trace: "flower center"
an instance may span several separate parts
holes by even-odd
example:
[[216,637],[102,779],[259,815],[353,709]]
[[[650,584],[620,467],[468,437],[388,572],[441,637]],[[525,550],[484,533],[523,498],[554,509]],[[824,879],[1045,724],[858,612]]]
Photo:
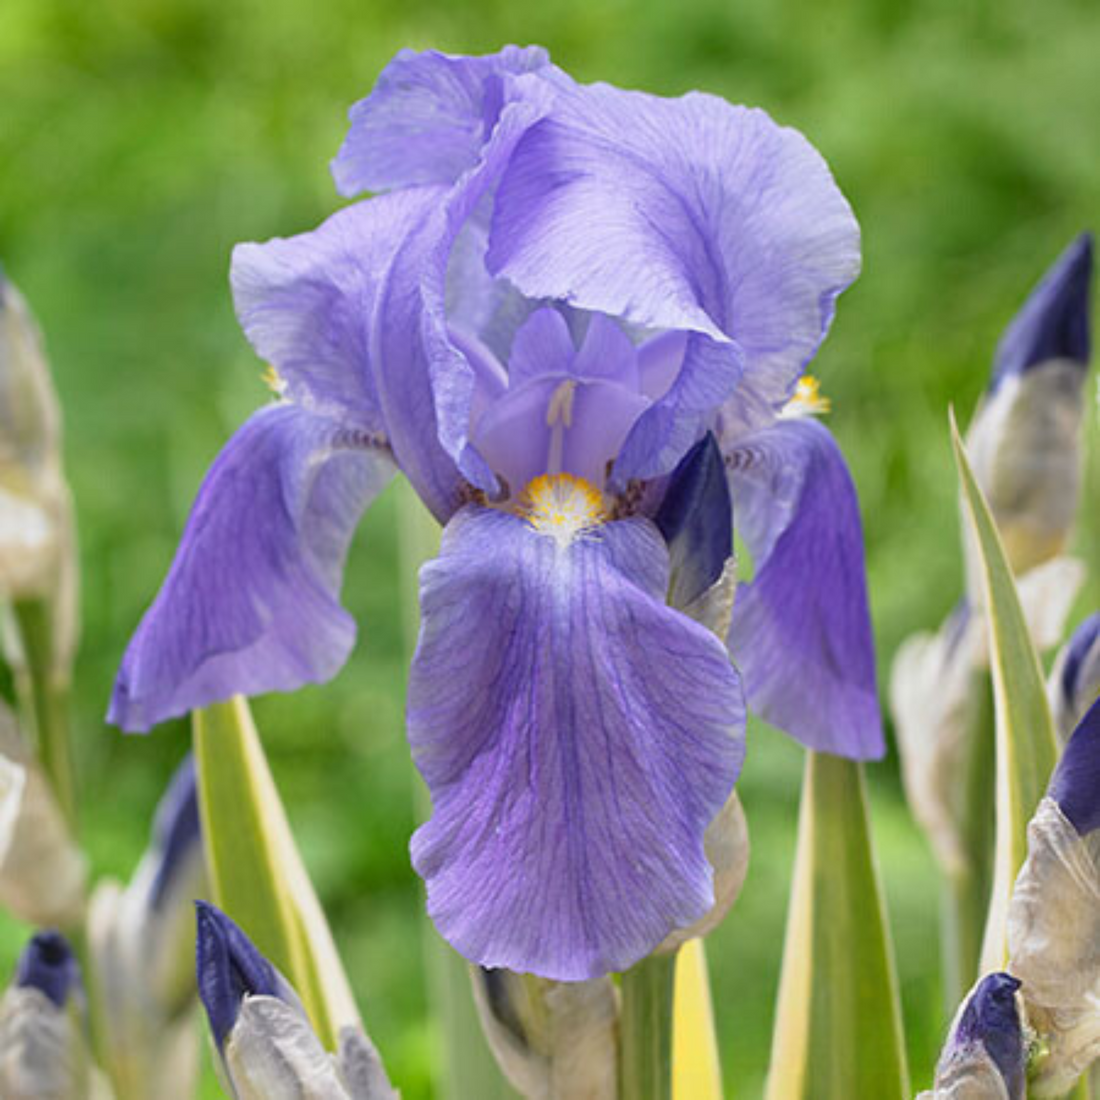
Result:
[[552,537],[562,546],[569,544],[577,537],[605,522],[609,517],[602,493],[588,481],[569,474],[540,475],[528,483],[519,501],[519,512],[540,533]]
[[800,378],[793,394],[780,412],[780,416],[784,419],[823,415],[831,410],[831,402],[821,391],[818,379],[808,374]]

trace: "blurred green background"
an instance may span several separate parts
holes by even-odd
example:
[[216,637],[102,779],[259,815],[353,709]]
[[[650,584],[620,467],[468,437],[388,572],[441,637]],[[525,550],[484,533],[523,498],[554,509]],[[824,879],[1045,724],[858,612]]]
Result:
[[[346,107],[366,93],[384,62],[403,45],[485,53],[508,41],[543,43],[572,74],[673,95],[697,87],[758,106],[805,131],[826,156],[864,226],[865,273],[841,302],[835,329],[815,367],[835,405],[830,422],[848,455],[862,496],[881,677],[905,634],[938,623],[961,591],[954,485],[945,425],[950,401],[967,417],[983,387],[995,339],[1035,279],[1071,237],[1100,214],[1100,6],[1093,0],[691,0],[559,0],[534,6],[499,0],[310,0],[1,0],[0,26],[0,260],[34,305],[45,330],[67,419],[67,460],[79,512],[85,621],[75,700],[85,837],[99,872],[128,875],[145,841],[149,812],[189,737],[184,722],[128,738],[102,723],[113,674],[129,634],[160,583],[200,476],[234,426],[266,397],[257,362],[235,324],[225,275],[233,243],[309,229],[339,205],[326,168],[344,133]],[[363,626],[354,658],[331,686],[257,700],[255,711],[305,856],[330,915],[369,1026],[407,1100],[431,1096],[433,1034],[422,974],[419,889],[407,859],[415,783],[402,732],[403,658],[393,489],[369,513],[351,555],[344,600]],[[758,1096],[766,1065],[795,829],[801,751],[771,730],[754,726],[741,789],[755,844],[743,898],[710,945],[727,1083],[735,1095]],[[941,1037],[936,888],[931,859],[902,802],[895,758],[870,768],[878,843],[900,963],[914,1084],[926,1083]],[[27,930],[0,920],[0,971],[6,973]],[[1095,519],[1081,534],[1098,541]]]

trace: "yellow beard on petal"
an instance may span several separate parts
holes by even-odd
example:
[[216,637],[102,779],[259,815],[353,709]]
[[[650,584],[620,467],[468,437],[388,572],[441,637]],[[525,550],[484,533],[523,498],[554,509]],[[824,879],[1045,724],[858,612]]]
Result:
[[602,493],[588,481],[569,474],[556,474],[536,476],[525,488],[518,502],[518,511],[538,533],[552,537],[562,546],[568,545],[577,537],[607,521],[609,514]]

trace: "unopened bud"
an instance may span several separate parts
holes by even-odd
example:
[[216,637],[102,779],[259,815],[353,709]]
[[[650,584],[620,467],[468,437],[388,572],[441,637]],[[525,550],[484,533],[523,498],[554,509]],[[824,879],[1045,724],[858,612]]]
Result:
[[11,712],[0,702],[0,903],[21,919],[33,924],[71,926],[82,914],[87,870],[85,859],[76,846],[51,787],[17,729]]
[[102,882],[93,896],[89,921],[89,941],[97,972],[105,1053],[115,1082],[123,1096],[156,1096],[160,1100],[191,1100],[198,1069],[198,1040],[191,1011],[196,999],[193,901],[204,894],[206,877],[198,819],[194,764],[189,757],[177,772],[158,808],[151,843],[130,884],[123,889],[115,882]]
[[1061,552],[1068,539],[1077,509],[1080,483],[1080,434],[1085,400],[1084,385],[1090,353],[1089,302],[1092,268],[1092,239],[1087,233],[1076,240],[1050,269],[1007,330],[998,348],[990,387],[975,416],[966,442],[975,475],[989,502],[1014,572],[1021,573]]
[[369,1038],[359,1028],[347,1027],[340,1032],[337,1054],[328,1053],[313,1030],[296,992],[233,922],[213,906],[198,901],[197,967],[199,991],[221,1059],[223,1071],[237,1100],[270,1100],[284,1096],[313,1100],[397,1100]]
[[1082,622],[1055,661],[1048,685],[1048,693],[1056,730],[1060,740],[1064,743],[1092,704],[1100,695],[1100,612],[1096,612]]
[[993,973],[981,979],[968,994],[953,1023],[936,1069],[934,1090],[921,1095],[931,1100],[1025,1100],[1025,1059],[1026,1047],[1017,999],[1020,982],[1006,973]]
[[1022,981],[1029,1024],[1036,1031],[1042,1052],[1033,1064],[1032,1095],[1061,1096],[1100,1055],[1100,701],[1095,702],[1068,742],[1047,790],[1028,828],[1028,854],[1016,882],[1007,913],[1009,967]]
[[66,941],[56,932],[42,932],[32,938],[19,961],[14,981],[0,1002],[0,1095],[7,1100],[83,1100],[93,1094],[93,1075],[83,1028],[83,996],[79,968]]
[[613,1100],[617,1095],[617,1061],[618,997],[613,983],[608,976],[577,982],[564,983],[506,971],[471,967],[474,995],[486,1037],[504,1075],[529,1100],[568,1100],[577,1096],[590,1100]]

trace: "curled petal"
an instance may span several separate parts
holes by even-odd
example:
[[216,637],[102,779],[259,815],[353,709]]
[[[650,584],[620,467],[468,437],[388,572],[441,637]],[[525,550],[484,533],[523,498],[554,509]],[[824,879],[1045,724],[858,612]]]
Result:
[[1100,699],[1096,699],[1070,738],[1058,762],[1050,782],[1048,794],[1059,806],[1062,812],[1083,837],[1100,828]]
[[443,935],[471,961],[561,980],[578,980],[629,967],[674,930],[701,918],[714,903],[713,875],[704,850],[704,831],[728,798],[743,756],[743,707],[739,681],[720,642],[704,628],[664,605],[669,557],[656,528],[646,520],[613,521],[567,541],[539,533],[522,518],[472,506],[459,513],[446,529],[440,558],[424,567],[421,578],[422,632],[409,683],[409,733],[415,760],[432,793],[434,814],[413,838],[413,863],[427,882],[429,911]]
[[424,502],[443,523],[461,506],[459,473],[474,486],[494,494],[498,487],[492,471],[468,440],[479,370],[452,333],[447,312],[449,266],[460,237],[498,181],[519,139],[549,108],[549,91],[536,85],[537,94],[507,102],[475,165],[466,172],[416,232],[411,233],[397,253],[378,303],[378,322],[372,345],[372,360],[376,362],[379,396],[388,436],[398,463]]
[[654,328],[692,331],[677,384],[640,420],[620,462],[623,478],[669,471],[693,440],[700,413],[737,393],[742,404],[752,396],[773,405],[784,399],[831,324],[835,299],[859,272],[859,231],[851,212],[818,152],[796,131],[778,126],[766,115],[697,92],[673,101],[603,85],[577,86],[555,70],[546,76],[558,92],[551,114],[522,140],[500,187],[491,236],[488,265],[532,297],[554,297]]
[[512,91],[510,78],[547,67],[550,59],[542,48],[508,46],[496,54],[477,57],[450,56],[434,51],[401,50],[383,71],[370,95],[351,107],[351,128],[331,168],[339,191],[345,195],[425,184],[450,184],[476,163]]
[[315,230],[292,237],[239,245],[234,249],[231,276],[236,309],[241,326],[261,358],[273,365],[286,395],[299,404],[370,431],[384,431],[371,362],[370,341],[378,292],[400,242],[442,198],[442,189],[426,188],[378,198],[339,211]]
[[861,524],[856,493],[839,448],[827,430],[814,420],[792,420],[778,423],[741,441],[729,456],[736,525],[753,557],[754,579],[738,589],[729,638],[730,650],[744,677],[750,708],[812,749],[857,759],[879,758],[885,751],[876,689],[873,641],[867,597]]
[[169,575],[126,651],[107,718],[127,730],[145,730],[163,720],[231,696],[289,689],[332,677],[345,661],[355,638],[355,623],[337,602],[342,570],[351,534],[364,508],[389,480],[393,467],[387,456],[362,436],[287,403],[256,412],[228,443],[202,484]]

